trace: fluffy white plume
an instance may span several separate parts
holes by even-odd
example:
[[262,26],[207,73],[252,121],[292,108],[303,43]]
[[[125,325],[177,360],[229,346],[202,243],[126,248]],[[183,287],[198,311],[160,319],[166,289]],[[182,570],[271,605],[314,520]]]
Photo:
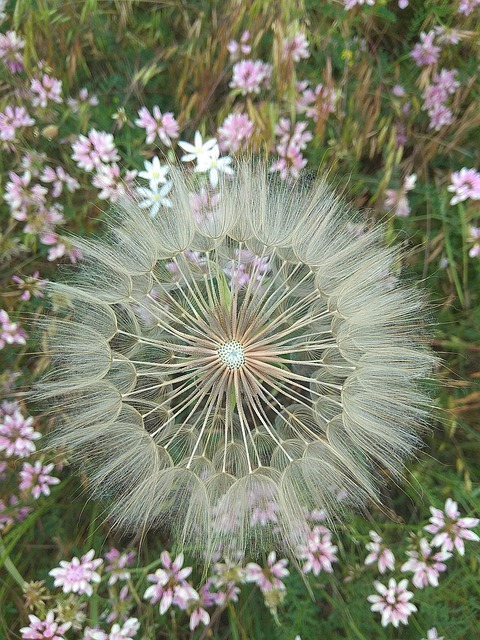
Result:
[[311,511],[323,510],[331,520],[353,507],[378,498],[380,476],[401,474],[404,459],[417,447],[430,403],[420,382],[429,375],[434,361],[423,336],[424,306],[420,293],[391,276],[400,256],[398,249],[383,246],[381,228],[355,235],[351,222],[358,219],[321,180],[310,189],[303,185],[287,186],[269,178],[264,167],[245,162],[237,167],[235,179],[221,183],[218,202],[207,214],[193,213],[190,202],[191,184],[179,173],[174,174],[173,206],[152,219],[130,199],[121,204],[104,239],[78,241],[85,259],[67,284],[50,284],[55,310],[43,320],[46,352],[52,357],[50,371],[35,389],[35,397],[47,400],[59,422],[53,443],[67,447],[88,472],[94,491],[110,502],[115,523],[128,528],[168,527],[182,544],[206,554],[261,550],[272,545],[293,546],[301,539]]

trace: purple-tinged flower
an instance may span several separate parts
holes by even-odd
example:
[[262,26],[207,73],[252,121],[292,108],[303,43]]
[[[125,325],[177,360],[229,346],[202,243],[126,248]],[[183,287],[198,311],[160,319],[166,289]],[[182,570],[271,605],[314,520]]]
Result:
[[291,38],[284,39],[282,45],[282,60],[291,60],[297,64],[302,59],[307,59],[310,55],[309,50],[308,52],[309,43],[304,34],[299,32]]
[[280,157],[280,158],[271,164],[270,173],[279,172],[281,178],[286,181],[296,180],[299,176],[301,171],[306,165],[307,161],[303,156],[299,148],[294,144],[290,144],[286,145],[277,145],[276,149]]
[[289,119],[285,118],[280,118],[279,122],[275,127],[275,133],[278,138],[279,136],[279,144],[283,146],[291,144],[300,150],[304,150],[309,142],[313,139],[311,132],[307,131],[308,123],[304,121],[297,122],[294,127]]
[[88,172],[92,171],[103,163],[117,162],[120,158],[116,149],[113,135],[108,133],[91,129],[87,136],[79,135],[78,139],[71,145],[74,152],[71,157],[77,163],[78,167],[83,169]]
[[99,103],[98,96],[94,95],[89,96],[88,89],[84,87],[80,89],[78,99],[73,98],[69,97],[66,101],[68,106],[71,108],[73,113],[78,113],[82,104],[87,104],[91,106],[97,106]]
[[138,173],[138,177],[148,180],[151,189],[156,189],[159,185],[167,182],[167,174],[170,168],[168,165],[161,165],[160,160],[157,156],[153,156],[152,161],[145,161],[144,164],[145,170]]
[[[36,448],[33,441],[40,438],[41,434],[33,429],[32,425],[33,421],[33,417],[24,418],[19,410],[15,410],[12,415],[4,415],[0,424],[0,450],[5,452],[6,457],[13,455],[20,457],[28,457],[34,452]],[[0,309],[0,321],[2,312]],[[0,345],[2,339],[0,334]]]
[[439,131],[443,126],[446,126],[452,123],[454,119],[452,111],[446,106],[442,104],[438,104],[433,107],[429,112],[430,119],[429,128]]
[[12,525],[15,521],[19,522],[25,519],[31,510],[29,507],[21,506],[18,497],[14,495],[10,495],[7,505],[3,500],[0,499],[0,531]]
[[78,180],[66,173],[66,172],[63,168],[59,166],[54,169],[48,166],[46,166],[40,178],[41,181],[47,183],[52,183],[53,188],[52,191],[52,197],[56,198],[60,196],[63,190],[63,185],[65,185],[68,191],[72,193],[80,187]]
[[439,637],[436,627],[433,627],[427,631],[427,639],[423,638],[421,639],[424,640],[444,640],[444,636]]
[[318,576],[322,570],[331,574],[333,571],[332,563],[337,561],[336,552],[338,547],[333,545],[331,539],[331,533],[328,529],[321,525],[316,525],[308,535],[306,544],[298,549],[298,557],[306,561],[303,567],[303,572],[306,574],[313,572],[314,576]]
[[17,284],[17,286],[22,292],[20,299],[25,301],[30,300],[31,296],[39,298],[44,296],[42,289],[47,285],[47,281],[39,279],[39,272],[35,271],[32,276],[28,276],[23,279],[16,275],[12,276],[12,280]]
[[111,585],[115,584],[119,580],[128,580],[131,576],[130,571],[126,568],[132,564],[136,555],[134,551],[127,552],[122,554],[118,549],[112,547],[105,555],[106,560],[108,560],[110,564],[106,565],[105,570],[110,573],[108,584]]
[[409,4],[409,0],[398,0],[398,4],[399,8],[403,10],[403,9],[407,8]]
[[172,604],[178,606],[180,609],[185,610],[190,600],[198,600],[199,595],[185,579],[192,573],[192,567],[187,567],[183,568],[184,557],[182,553],[172,562],[169,552],[165,551],[161,555],[161,561],[164,569],[159,569],[153,574],[148,575],[148,580],[153,583],[146,591],[144,595],[144,599],[149,599],[151,604],[161,603],[159,609],[161,616],[165,613]]
[[34,499],[38,499],[42,494],[46,496],[50,495],[50,486],[55,485],[60,483],[60,479],[49,475],[49,473],[54,469],[54,464],[42,465],[41,461],[36,461],[33,466],[25,461],[19,475],[20,475],[21,481],[19,487],[20,491],[30,490]]
[[152,111],[153,116],[146,107],[142,107],[138,112],[139,117],[134,123],[139,127],[145,129],[147,134],[146,139],[147,144],[153,143],[157,135],[166,146],[171,146],[172,142],[172,138],[177,138],[178,134],[179,126],[173,114],[169,112],[162,114],[158,106],[154,106]]
[[18,344],[25,345],[27,336],[26,332],[15,322],[11,322],[6,310],[0,309],[0,349],[3,349],[6,344]]
[[6,106],[4,113],[0,113],[0,140],[5,141],[10,141],[15,139],[16,135],[16,130],[21,127],[30,126],[36,123],[23,106],[14,106],[16,107]]
[[231,561],[221,563],[216,563],[213,568],[213,574],[210,579],[210,585],[216,590],[213,596],[215,605],[224,606],[229,602],[237,602],[240,591],[239,584],[243,584],[246,580],[245,571],[239,564]]
[[277,561],[276,554],[273,550],[268,556],[267,561],[267,566],[264,568],[255,563],[248,563],[245,570],[246,581],[255,583],[259,587],[262,592],[267,592],[275,589],[284,590],[286,585],[280,580],[290,574],[287,568],[288,560],[284,559]]
[[67,630],[72,626],[72,622],[67,622],[60,625],[56,620],[53,611],[49,611],[43,621],[35,615],[29,615],[29,619],[30,623],[28,627],[21,628],[20,631],[24,640],[65,640],[64,635]]
[[442,70],[434,75],[434,84],[444,90],[447,94],[451,95],[455,94],[456,90],[462,85],[455,77],[458,73],[458,69],[453,69],[449,70],[445,69],[440,69]]
[[405,90],[402,86],[397,84],[392,89],[392,95],[394,95],[396,97],[404,97],[405,95]]
[[479,541],[479,536],[474,532],[470,530],[479,524],[480,520],[476,518],[459,518],[460,514],[457,503],[448,497],[445,504],[445,513],[438,509],[430,507],[432,515],[430,519],[430,524],[424,527],[426,531],[435,535],[431,542],[431,546],[441,547],[443,551],[452,551],[455,547],[459,554],[463,556],[465,552],[464,544],[464,540]]
[[23,68],[23,56],[22,51],[25,46],[25,41],[18,36],[16,32],[11,30],[6,32],[5,34],[0,34],[0,58],[6,65],[12,73],[22,72]]
[[384,544],[382,538],[373,530],[369,532],[371,540],[372,541],[366,544],[366,549],[370,552],[365,559],[364,564],[369,565],[378,562],[378,571],[383,575],[388,569],[392,571],[394,570],[395,562],[395,558],[393,552]]
[[418,66],[435,64],[439,57],[442,48],[434,44],[435,33],[433,30],[426,33],[422,32],[420,35],[420,43],[417,43],[414,48],[410,53],[415,62]]
[[32,106],[38,106],[43,108],[47,107],[49,101],[52,101],[56,103],[62,103],[62,99],[61,95],[62,89],[62,81],[48,75],[44,74],[41,79],[35,78],[31,80],[30,90],[33,94],[32,101]]
[[229,86],[233,89],[239,89],[243,96],[253,93],[257,94],[260,93],[262,87],[267,88],[270,86],[270,82],[272,69],[271,65],[260,60],[245,59],[240,61],[233,66],[233,77]]
[[242,35],[240,41],[232,40],[227,44],[227,49],[230,53],[232,60],[236,60],[240,57],[240,53],[245,55],[249,55],[251,51],[251,47],[249,43],[250,34],[248,30],[245,30]]
[[405,177],[402,188],[398,190],[394,190],[390,189],[386,191],[386,195],[384,205],[385,210],[391,210],[399,217],[407,217],[411,211],[407,196],[407,193],[415,187],[417,177],[415,173]]
[[[260,285],[267,273],[271,272],[271,267],[268,256],[263,257],[257,256],[246,249],[236,249],[234,255],[234,259],[229,261],[223,271],[229,278],[229,285],[234,284],[236,288],[246,287],[252,279]],[[273,504],[266,503],[261,512],[255,509],[252,514],[252,524],[261,523],[267,524],[267,521],[277,522],[275,514],[276,508]]]
[[420,547],[420,551],[407,551],[407,555],[411,559],[402,565],[401,570],[403,572],[410,571],[414,573],[412,581],[417,588],[422,589],[429,584],[434,587],[438,586],[438,581],[440,573],[446,571],[447,567],[443,562],[453,555],[445,550],[432,555],[432,549],[426,539],[422,538],[419,543]]
[[217,146],[217,142],[215,138],[212,138],[204,142],[199,131],[196,131],[194,137],[194,145],[184,141],[179,141],[179,146],[187,153],[180,158],[184,162],[196,160],[198,165],[204,158],[208,158],[212,156],[214,150]]
[[296,102],[296,105],[298,113],[305,113],[306,117],[312,118],[316,123],[321,117],[325,117],[330,113],[335,112],[335,106],[338,95],[335,89],[326,86],[321,83],[317,85],[314,90],[309,87],[307,82],[297,83],[297,89],[300,95]]
[[391,624],[398,629],[399,623],[407,625],[409,616],[417,610],[416,606],[408,601],[413,597],[413,593],[407,590],[408,584],[408,580],[404,579],[397,584],[395,579],[391,578],[388,583],[388,587],[375,580],[374,585],[379,594],[372,595],[368,596],[367,600],[372,603],[371,609],[372,611],[381,613],[381,623],[384,628],[389,624]]
[[193,610],[191,611],[189,625],[190,630],[192,631],[201,623],[208,625],[210,621],[210,616],[204,607],[209,607],[215,604],[215,598],[216,594],[210,590],[212,586],[212,580],[209,578],[201,588],[199,594],[199,599],[193,603]]
[[234,170],[230,165],[233,159],[229,156],[219,157],[220,151],[218,146],[214,146],[209,155],[204,154],[204,155],[198,157],[198,163],[195,168],[195,172],[203,173],[208,171],[210,184],[214,190],[218,185],[219,179],[219,174],[223,173],[227,175],[234,175]]
[[480,199],[480,174],[474,168],[468,169],[464,167],[460,171],[452,173],[451,178],[452,184],[447,187],[447,190],[455,194],[450,201],[450,205],[454,205],[467,199],[478,200]]
[[254,130],[254,124],[245,113],[230,113],[218,129],[219,141],[219,146],[222,151],[228,151],[235,153],[252,137]]
[[172,188],[173,184],[170,180],[159,188],[151,189],[144,187],[138,187],[136,190],[137,194],[142,198],[137,205],[141,208],[146,208],[150,209],[149,214],[152,218],[156,216],[159,211],[161,206],[172,207],[172,202],[167,196]]
[[107,165],[103,163],[96,168],[96,172],[91,183],[101,191],[97,196],[101,199],[108,200],[113,203],[116,202],[129,191],[133,190],[133,182],[138,173],[134,170],[127,171],[122,178],[121,171],[117,163]]
[[460,0],[458,8],[458,13],[461,14],[468,16],[473,10],[475,8],[480,5],[480,0]]
[[3,199],[10,205],[12,216],[17,220],[24,221],[27,217],[27,207],[32,206],[39,208],[44,204],[48,189],[38,184],[30,185],[32,175],[27,171],[21,176],[13,172],[9,172],[10,181],[6,185],[6,192]]
[[375,4],[375,0],[344,0],[344,2],[345,10],[349,10],[353,8],[354,6],[358,5],[360,6],[366,4],[370,6],[372,6]]
[[54,577],[54,586],[61,586],[64,593],[69,593],[71,592],[91,596],[93,593],[92,583],[100,583],[100,574],[95,571],[104,561],[99,558],[94,560],[95,551],[92,549],[86,554],[82,556],[80,560],[75,556],[70,562],[64,560],[60,561],[60,567],[51,570],[48,574]]

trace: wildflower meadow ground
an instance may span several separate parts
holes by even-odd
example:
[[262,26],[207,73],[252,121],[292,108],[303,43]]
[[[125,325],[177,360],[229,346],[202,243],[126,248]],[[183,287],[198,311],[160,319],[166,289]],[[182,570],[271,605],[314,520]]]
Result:
[[480,637],[480,463],[480,221],[479,0],[256,0],[183,2],[0,0],[0,638],[43,640],[304,640],[309,639],[462,640]]

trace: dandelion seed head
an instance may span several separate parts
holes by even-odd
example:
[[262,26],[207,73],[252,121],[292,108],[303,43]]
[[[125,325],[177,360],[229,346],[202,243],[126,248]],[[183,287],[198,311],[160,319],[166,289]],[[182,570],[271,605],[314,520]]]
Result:
[[132,200],[122,199],[103,239],[77,241],[85,259],[66,283],[49,283],[54,309],[43,321],[45,349],[53,365],[34,391],[37,398],[49,400],[59,424],[52,443],[69,448],[84,467],[95,494],[110,502],[113,521],[124,529],[166,527],[182,546],[210,557],[299,546],[309,530],[308,513],[323,511],[329,521],[378,497],[383,473],[399,478],[406,457],[414,451],[428,416],[429,400],[418,381],[428,376],[434,361],[423,337],[424,305],[421,294],[391,276],[400,256],[399,249],[384,246],[382,228],[354,234],[350,226],[361,219],[320,180],[312,189],[300,181],[290,186],[272,177],[265,168],[245,161],[235,166],[235,177],[219,175],[219,194],[207,218],[192,211],[192,184],[180,171],[170,168],[171,205],[153,218]]

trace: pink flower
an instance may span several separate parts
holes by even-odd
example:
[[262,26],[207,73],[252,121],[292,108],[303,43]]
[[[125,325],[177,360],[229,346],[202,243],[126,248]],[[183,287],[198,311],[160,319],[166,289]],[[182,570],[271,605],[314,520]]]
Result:
[[429,65],[436,63],[442,49],[438,46],[434,45],[435,31],[431,31],[427,33],[421,33],[420,38],[421,42],[416,44],[410,54],[418,66]]
[[54,78],[46,74],[44,74],[41,79],[35,78],[31,81],[30,89],[33,95],[32,100],[32,106],[39,106],[43,108],[47,107],[48,101],[52,101],[56,103],[61,103],[62,99],[61,95],[62,89],[62,81]]
[[28,627],[24,627],[19,630],[24,640],[65,640],[64,635],[67,630],[72,626],[71,622],[64,623],[60,626],[55,619],[53,611],[49,611],[43,621],[35,615],[29,615],[30,623]]
[[314,527],[308,536],[306,545],[298,548],[298,558],[306,560],[302,571],[307,574],[313,572],[314,576],[318,576],[322,570],[328,573],[333,573],[332,563],[338,561],[335,554],[337,550],[337,546],[333,545],[331,539],[331,532],[323,526],[319,525]]
[[126,194],[129,189],[133,189],[133,182],[137,174],[137,171],[127,171],[122,178],[121,171],[117,163],[109,165],[103,164],[97,166],[95,175],[92,180],[92,184],[100,190],[98,198],[108,200],[113,203],[117,202],[122,196]]
[[32,174],[27,170],[22,177],[13,172],[9,172],[10,181],[6,185],[6,192],[4,195],[4,199],[9,205],[11,209],[12,215],[15,219],[23,221],[27,216],[27,208],[30,206],[37,208],[42,206],[45,201],[45,197],[48,192],[46,188],[40,185],[30,185]]
[[205,626],[209,624],[210,620],[210,616],[204,607],[208,607],[215,604],[215,598],[216,594],[210,591],[212,584],[212,580],[209,578],[200,590],[199,599],[198,601],[194,602],[194,608],[190,616],[189,628],[192,631],[202,622]]
[[218,130],[220,150],[225,151],[229,151],[233,153],[237,152],[252,136],[254,131],[254,125],[247,115],[243,113],[233,114],[228,115],[221,126]]
[[473,11],[473,9],[480,5],[480,0],[460,0],[459,6],[458,9],[458,13],[463,14],[467,16]]
[[464,167],[458,172],[452,173],[451,178],[452,184],[447,187],[447,190],[455,194],[450,201],[450,205],[454,205],[467,199],[478,200],[480,199],[480,174],[474,169],[468,169]]
[[300,32],[296,34],[290,39],[284,39],[282,45],[282,60],[286,60],[290,59],[296,63],[300,61],[300,59],[307,59],[310,55],[308,49],[309,45],[308,41],[303,33]]
[[440,130],[444,126],[446,126],[452,123],[454,119],[452,111],[444,105],[440,104],[435,106],[429,111],[430,119],[429,128],[433,129],[436,131]]
[[246,581],[255,583],[260,588],[262,592],[268,592],[275,589],[284,590],[286,585],[280,580],[290,574],[287,568],[288,560],[284,559],[276,561],[276,555],[273,550],[268,556],[267,561],[267,567],[263,568],[255,563],[248,563],[246,567]]
[[95,570],[103,563],[103,559],[94,559],[95,552],[93,549],[81,557],[80,561],[76,556],[69,562],[61,560],[59,567],[52,570],[48,573],[55,578],[54,582],[54,586],[61,586],[65,594],[71,592],[91,596],[93,592],[91,582],[96,583],[100,582],[100,576]]
[[306,166],[307,160],[304,158],[299,149],[295,144],[289,144],[287,145],[277,145],[276,149],[280,157],[277,161],[273,162],[270,168],[270,172],[279,172],[280,176],[283,180],[290,181],[298,178],[302,169]]
[[18,488],[22,491],[31,489],[31,493],[34,499],[38,499],[42,493],[46,496],[50,495],[50,486],[61,483],[59,478],[50,476],[49,473],[54,469],[54,464],[42,465],[41,461],[36,461],[34,465],[24,462],[23,467],[20,473],[21,482]]
[[335,112],[335,105],[337,98],[337,92],[332,88],[327,87],[321,83],[316,86],[315,91],[309,87],[307,82],[297,83],[297,90],[301,93],[296,103],[298,113],[304,113],[307,117],[312,118],[316,123],[321,117],[325,117],[330,113]]
[[406,579],[402,580],[397,584],[395,579],[391,578],[388,583],[388,587],[377,581],[374,582],[374,586],[380,595],[372,595],[368,596],[367,600],[372,603],[371,610],[381,612],[381,623],[384,628],[390,623],[397,628],[399,623],[408,624],[408,617],[417,610],[416,606],[408,601],[413,597],[413,593],[407,590],[408,582]]
[[240,61],[233,66],[233,77],[229,87],[235,89],[239,89],[243,95],[254,93],[259,94],[262,87],[268,88],[270,85],[270,79],[272,70],[272,66],[260,60],[245,59]]
[[32,295],[39,298],[45,296],[41,289],[45,287],[47,283],[47,281],[39,279],[39,272],[35,271],[32,275],[23,279],[16,275],[12,276],[12,280],[17,284],[18,288],[23,291],[22,295],[19,297],[23,300],[30,300]]
[[162,114],[158,106],[153,106],[153,116],[146,107],[142,107],[138,112],[139,118],[134,122],[137,126],[145,129],[147,133],[146,140],[147,145],[153,143],[157,135],[166,146],[171,146],[172,142],[171,139],[178,137],[179,126],[175,119],[173,114],[169,112]]
[[407,554],[411,559],[401,566],[401,572],[412,571],[414,575],[412,582],[417,588],[422,589],[429,584],[434,587],[438,586],[438,580],[440,573],[446,571],[447,567],[443,562],[451,557],[451,553],[444,551],[432,555],[432,550],[427,540],[423,537],[420,541],[420,551],[408,551]]
[[133,551],[121,554],[119,550],[113,547],[105,554],[105,558],[111,563],[105,567],[105,570],[110,573],[108,584],[111,585],[115,584],[119,580],[128,580],[132,574],[125,568],[129,566],[133,563],[136,554]]
[[[271,269],[268,256],[264,257],[259,257],[245,249],[240,250],[236,249],[233,260],[229,261],[223,271],[229,278],[229,283],[231,287],[232,283],[236,288],[246,287],[252,279],[260,285],[264,277]],[[254,510],[252,514],[252,524],[258,522],[267,521],[267,518],[276,518],[275,513],[275,507],[269,505],[264,515]]]
[[[140,621],[136,618],[128,618],[121,627],[119,623],[114,624],[105,640],[121,640],[130,639],[134,637],[140,628]],[[94,635],[93,638],[96,640]]]
[[84,87],[80,89],[78,99],[71,98],[67,98],[67,105],[71,108],[73,113],[78,113],[82,104],[87,104],[91,106],[97,106],[99,103],[98,97],[95,95],[89,96],[88,89]]
[[292,124],[290,120],[286,118],[280,118],[279,122],[275,127],[275,133],[278,138],[279,136],[279,144],[283,146],[288,145],[292,145],[300,150],[304,150],[309,142],[313,139],[312,134],[306,130],[308,123],[304,121],[297,122],[292,131]]
[[366,549],[370,552],[365,559],[364,564],[369,565],[378,562],[378,569],[381,574],[385,573],[387,569],[394,571],[395,559],[393,552],[383,544],[382,538],[374,531],[370,531],[369,534],[372,541],[366,544]]
[[181,554],[172,562],[169,552],[165,551],[161,553],[161,561],[164,569],[159,569],[153,574],[148,575],[148,580],[154,583],[145,591],[144,598],[150,600],[151,604],[161,603],[159,609],[161,616],[165,613],[172,604],[178,606],[182,611],[186,609],[190,600],[198,600],[199,595],[185,579],[193,572],[191,567],[182,568],[184,560],[183,554]]
[[18,344],[25,345],[27,336],[26,332],[15,322],[11,322],[6,311],[0,308],[0,349],[3,349],[6,344]]
[[15,31],[8,31],[4,34],[0,34],[0,58],[7,66],[12,73],[22,72],[23,68],[23,58],[22,51],[25,45],[25,41],[19,37]]
[[72,193],[80,187],[79,182],[74,178],[65,172],[63,168],[59,166],[54,169],[46,165],[40,179],[42,182],[53,183],[52,197],[56,198],[60,196],[62,192],[64,183],[68,191]]
[[92,171],[103,163],[117,162],[120,159],[114,143],[113,135],[105,132],[98,131],[91,129],[87,137],[79,135],[78,139],[71,145],[74,152],[71,157],[77,164],[81,168],[88,172]]
[[445,505],[445,514],[440,510],[430,506],[431,515],[430,524],[423,528],[428,532],[435,535],[431,542],[432,546],[442,547],[442,551],[452,551],[455,547],[459,554],[463,556],[465,551],[464,544],[464,540],[479,541],[480,539],[478,535],[470,530],[478,525],[480,520],[475,518],[459,518],[460,514],[456,503],[451,498],[447,498]]
[[15,139],[16,133],[16,129],[26,126],[32,126],[35,122],[33,118],[31,118],[25,108],[16,106],[15,107],[7,106],[4,113],[0,113],[0,140],[7,141]]
[[239,42],[232,40],[227,44],[227,50],[230,52],[232,60],[236,60],[240,57],[240,53],[247,55],[249,55],[251,51],[251,47],[248,42],[249,42],[250,34],[248,30],[245,30],[243,33]]

